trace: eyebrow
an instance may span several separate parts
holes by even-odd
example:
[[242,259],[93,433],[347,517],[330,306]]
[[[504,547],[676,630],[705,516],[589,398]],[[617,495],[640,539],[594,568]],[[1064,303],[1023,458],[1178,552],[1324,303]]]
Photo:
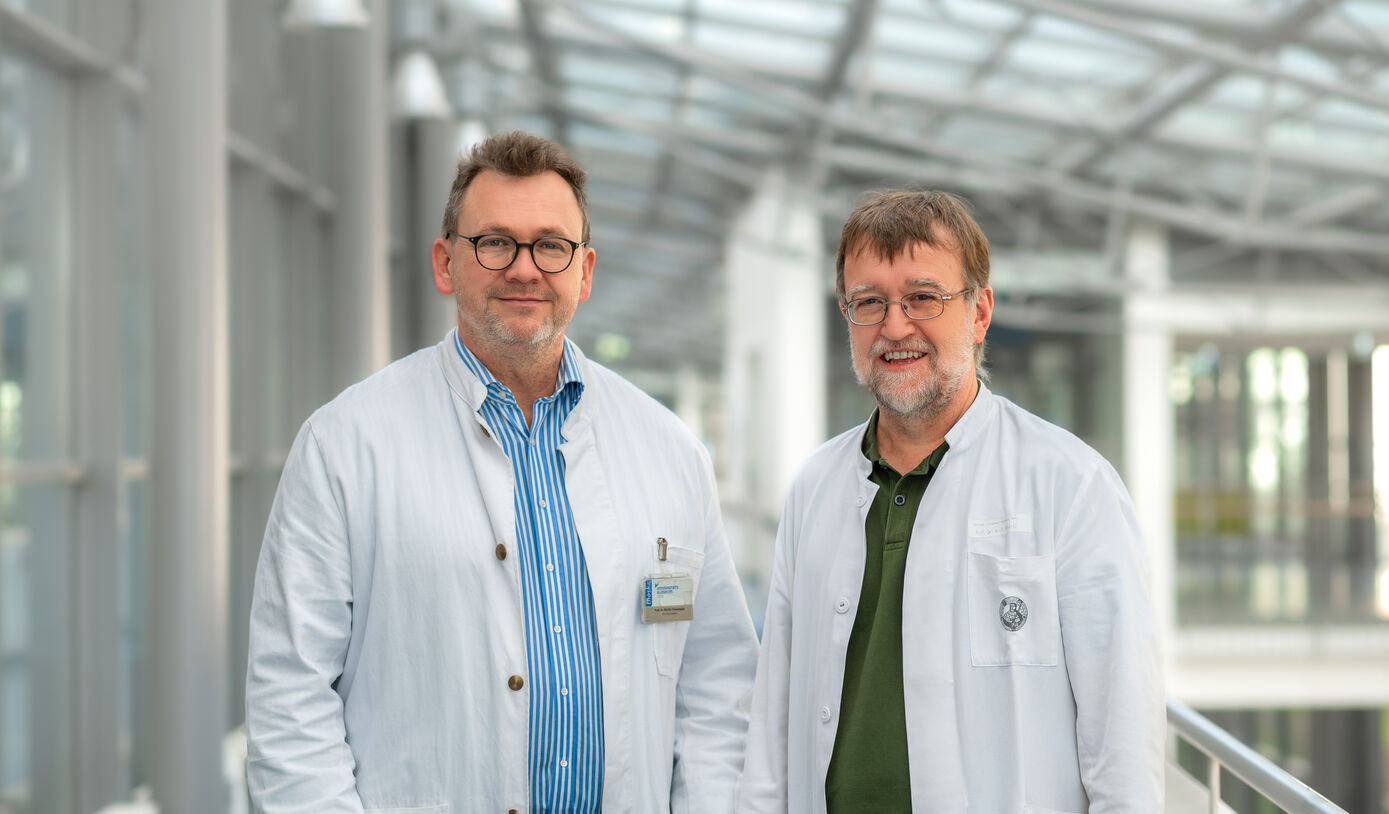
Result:
[[[478,235],[487,234],[500,234],[515,238],[519,235],[517,231],[499,224],[491,223],[479,227]],[[560,237],[568,239],[567,231],[557,226],[544,226],[534,232],[535,238],[554,237]]]
[[[915,278],[907,281],[907,287],[912,290],[931,289],[942,292],[946,291],[945,287],[937,281],[924,278]],[[863,284],[847,290],[845,295],[846,299],[853,299],[865,293],[877,291],[877,286],[870,284]]]

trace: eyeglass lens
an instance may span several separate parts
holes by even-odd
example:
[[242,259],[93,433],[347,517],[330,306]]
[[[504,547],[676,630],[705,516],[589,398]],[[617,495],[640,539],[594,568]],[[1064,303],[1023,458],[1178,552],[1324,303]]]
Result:
[[857,324],[870,325],[882,322],[886,317],[888,308],[893,304],[900,303],[909,318],[920,320],[931,319],[943,313],[944,299],[938,295],[930,292],[916,292],[905,296],[901,300],[891,301],[876,297],[865,298],[849,304],[850,318]]
[[520,245],[525,245],[529,248],[534,263],[540,270],[551,273],[555,273],[565,270],[570,264],[575,248],[571,243],[557,238],[541,238],[529,244],[519,244],[515,239],[505,235],[484,235],[475,241],[476,255],[479,263],[489,270],[501,270],[509,267],[516,258]]

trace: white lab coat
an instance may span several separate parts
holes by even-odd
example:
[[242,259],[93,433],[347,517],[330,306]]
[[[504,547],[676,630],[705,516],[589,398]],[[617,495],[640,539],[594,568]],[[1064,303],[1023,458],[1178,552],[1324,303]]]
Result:
[[[510,675],[528,676],[510,462],[479,416],[486,389],[460,362],[451,335],[437,346],[419,351],[348,389],[305,422],[288,458],[263,541],[252,604],[247,688],[248,774],[253,797],[266,814],[376,811],[418,814],[529,811],[527,752],[528,691],[508,688]],[[565,482],[592,587],[601,661],[605,750],[603,812],[728,812],[736,796],[756,654],[756,637],[723,534],[712,472],[705,450],[671,413],[612,372],[579,356],[586,391],[563,425]],[[694,622],[645,624],[637,607],[641,578],[663,569],[687,571],[697,578]],[[669,541],[668,562],[658,563],[656,537]]]
[[[949,447],[918,509],[908,552],[903,601],[903,679],[913,812],[917,814],[1052,814],[1056,812],[1160,812],[1163,797],[1164,695],[1158,640],[1147,589],[1145,555],[1129,498],[1113,468],[1076,438],[981,388],[976,400],[946,436]],[[876,491],[860,448],[864,425],[828,441],[804,463],[788,493],[775,551],[740,806],[742,812],[824,813],[825,781],[838,726],[845,656],[858,602],[865,562],[865,520]],[[1015,632],[1004,626],[1001,604],[1013,595],[1025,601],[1029,617]]]

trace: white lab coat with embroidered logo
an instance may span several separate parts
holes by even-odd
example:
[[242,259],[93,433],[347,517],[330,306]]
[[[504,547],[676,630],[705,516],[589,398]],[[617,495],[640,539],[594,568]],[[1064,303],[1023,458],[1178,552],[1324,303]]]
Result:
[[[903,674],[913,810],[919,814],[1019,814],[1161,812],[1163,795],[1164,695],[1159,643],[1146,581],[1147,563],[1130,500],[1113,467],[1075,437],[994,395],[982,385],[973,404],[946,436],[949,447],[916,514],[907,560],[903,602]],[[825,779],[836,735],[846,654],[864,569],[866,516],[876,490],[860,445],[865,424],[828,441],[802,465],[786,499],[775,551],[739,811],[820,814],[825,811]]]

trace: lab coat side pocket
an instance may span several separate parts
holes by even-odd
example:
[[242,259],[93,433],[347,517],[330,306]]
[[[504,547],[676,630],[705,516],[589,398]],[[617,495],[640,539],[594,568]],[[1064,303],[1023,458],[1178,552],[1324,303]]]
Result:
[[1006,557],[969,552],[968,590],[971,660],[975,667],[1004,666],[1053,666],[1058,663],[1060,631],[1056,585],[1054,556]]
[[[659,675],[672,678],[678,676],[685,641],[691,622],[687,621],[651,622],[657,668]],[[698,589],[704,557],[702,552],[671,544],[667,550],[667,559],[656,563],[652,573],[661,574],[686,574],[692,579],[694,592],[690,601],[697,603]]]

